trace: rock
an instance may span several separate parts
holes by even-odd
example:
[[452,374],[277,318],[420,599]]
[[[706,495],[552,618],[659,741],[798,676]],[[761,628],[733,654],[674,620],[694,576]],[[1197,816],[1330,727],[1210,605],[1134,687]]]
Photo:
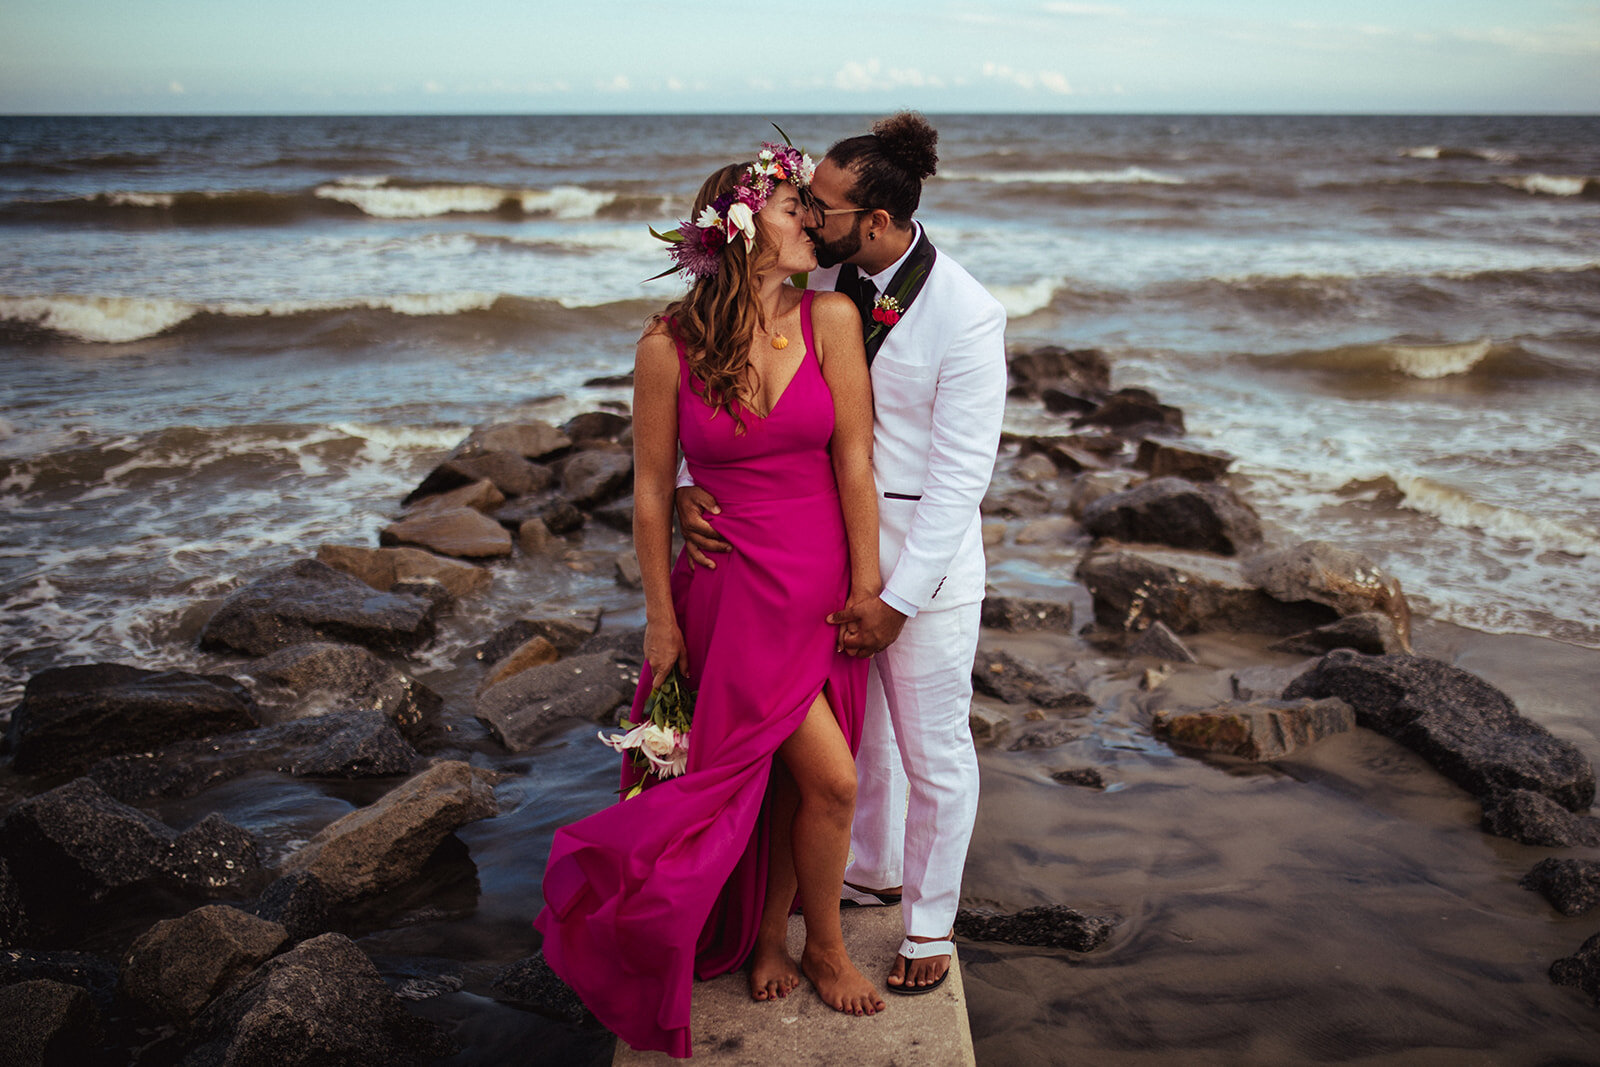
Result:
[[212,999],[236,985],[289,942],[284,927],[225,905],[208,905],[175,919],[158,922],[139,937],[129,949],[123,968],[121,986],[124,992],[146,1011],[174,1024],[187,1025]]
[[1051,774],[1052,780],[1063,784],[1074,785],[1097,790],[1105,789],[1106,784],[1100,771],[1095,768],[1078,768],[1058,771]]
[[1393,621],[1388,615],[1377,612],[1361,612],[1315,629],[1291,636],[1268,646],[1270,650],[1318,656],[1338,648],[1352,649],[1358,652],[1376,655],[1405,652],[1405,648]]
[[1088,507],[1101,498],[1128,489],[1135,479],[1134,475],[1127,471],[1100,471],[1084,473],[1075,479],[1068,500],[1068,513],[1081,520]]
[[597,720],[634,695],[635,683],[628,668],[610,652],[576,656],[518,673],[481,693],[477,698],[476,716],[509,751],[520,752],[529,749],[559,721],[571,718]]
[[972,674],[975,690],[1009,704],[1028,704],[1044,708],[1090,708],[1095,703],[1083,692],[1069,690],[1048,677],[1036,667],[1006,653],[980,650],[976,656]]
[[562,618],[520,619],[495,632],[476,654],[477,659],[491,665],[518,649],[533,637],[543,637],[562,655],[572,654],[598,632],[602,615],[597,611]]
[[563,1021],[571,1025],[594,1028],[600,1025],[574,991],[554,973],[540,952],[517,961],[499,973],[493,981],[492,988],[500,999],[529,1007],[540,1013]]
[[1032,726],[1020,734],[1008,747],[1009,752],[1053,748],[1077,739],[1080,735],[1074,728],[1059,721],[1052,721]]
[[1351,731],[1355,725],[1355,713],[1343,700],[1332,698],[1319,700],[1261,701],[1225,704],[1202,711],[1179,712],[1159,711],[1152,722],[1153,735],[1179,745],[1254,761],[1277,760],[1328,736]]
[[1126,388],[1114,392],[1094,411],[1076,418],[1072,425],[1100,425],[1110,427],[1130,435],[1141,436],[1147,433],[1164,434],[1181,434],[1185,432],[1183,416],[1180,409],[1160,403],[1152,392],[1143,389]]
[[595,508],[592,513],[595,519],[602,524],[630,536],[633,530],[634,512],[633,498],[629,496],[613,503]]
[[1270,597],[1248,582],[1238,561],[1222,556],[1145,546],[1107,545],[1091,552],[1078,567],[1077,576],[1093,597],[1096,622],[1115,631],[1138,631],[1159,620],[1178,633],[1218,630],[1287,635],[1332,621],[1333,609],[1310,602],[1287,604]]
[[993,548],[1004,543],[1007,530],[1005,522],[983,522],[981,532],[983,544],[986,549]]
[[75,986],[48,979],[36,979],[0,987],[0,1019],[4,1019],[5,1041],[0,1062],[9,1066],[69,1067],[104,1062],[96,1052],[103,1039],[103,1028],[100,1015],[87,992]]
[[1065,472],[1075,475],[1084,471],[1105,469],[1105,462],[1097,453],[1083,446],[1083,438],[1079,435],[1052,435],[1016,438],[1020,451],[1019,464],[1036,456],[1042,456],[1050,461],[1053,469],[1052,474]]
[[356,778],[395,776],[410,773],[419,755],[389,718],[377,712],[353,712],[338,730],[294,759],[288,769],[293,777]]
[[1574,814],[1547,796],[1524,789],[1517,789],[1487,797],[1483,802],[1482,827],[1486,832],[1530,845],[1549,847],[1600,846],[1600,819]]
[[1013,395],[1037,396],[1046,385],[1056,385],[1086,393],[1104,393],[1110,385],[1110,365],[1104,354],[1099,349],[1079,349],[1071,350],[1056,346],[1042,346],[1026,351],[1012,353],[1008,357],[1008,370]]
[[1550,978],[1555,984],[1577,987],[1593,998],[1596,1004],[1600,1006],[1600,932],[1586,940],[1574,955],[1555,961],[1549,969]]
[[533,636],[515,650],[495,663],[493,667],[478,686],[477,692],[481,693],[516,674],[531,668],[553,663],[560,659],[560,653],[548,639],[542,636]]
[[1091,951],[1103,944],[1117,924],[1116,918],[1086,915],[1064,905],[1048,905],[1028,908],[1010,915],[976,909],[960,908],[955,921],[955,933],[964,939],[1040,947],[1063,948],[1080,952]]
[[634,376],[632,372],[622,374],[598,376],[588,379],[583,382],[584,387],[632,386],[634,382]]
[[1169,662],[1197,664],[1197,658],[1163,622],[1155,621],[1127,646],[1126,652],[1131,657],[1150,657]]
[[1004,712],[973,701],[969,706],[969,729],[976,744],[994,744],[1006,733],[1010,725],[1010,718]]
[[414,500],[408,497],[406,503],[406,514],[411,517],[430,511],[443,511],[458,508],[468,508],[487,513],[492,512],[506,501],[506,496],[489,479],[480,479],[442,493],[430,495]]
[[[67,951],[41,951],[22,949],[0,952],[0,988],[9,987],[21,982],[47,980],[86,991],[97,1010],[104,1014],[110,1013],[115,1009],[118,968],[110,961],[90,953]],[[0,1013],[0,1021],[9,1017]]]
[[1099,406],[1098,399],[1081,395],[1076,392],[1056,386],[1048,386],[1040,391],[1040,399],[1047,411],[1054,414],[1072,413],[1081,415],[1095,411]]
[[334,901],[349,901],[390,890],[415,876],[442,841],[462,825],[498,814],[498,808],[487,772],[457,760],[437,764],[381,797],[377,802],[345,815],[316,834],[309,843],[288,857],[280,868],[287,874],[305,870],[317,877]]
[[346,641],[382,652],[403,653],[424,645],[434,636],[433,605],[418,596],[377,592],[367,584],[315,560],[304,560],[274,571],[231,594],[202,629],[200,647],[213,651],[231,650],[255,657],[308,641]]
[[1235,700],[1248,702],[1260,699],[1277,699],[1288,685],[1305,670],[1303,666],[1289,667],[1252,666],[1232,672],[1229,679],[1230,689]]
[[1049,516],[1027,522],[1017,533],[1015,540],[1016,545],[1051,544],[1069,544],[1084,537],[1084,531],[1077,521],[1067,516]]
[[611,654],[624,666],[632,667],[630,687],[637,682],[638,668],[642,667],[644,660],[643,644],[645,630],[641,627],[636,629],[612,630],[591,636],[577,651],[580,655]]
[[635,589],[643,589],[642,573],[636,554],[630,549],[617,554],[614,563],[616,582],[624,588]]
[[390,591],[396,584],[416,579],[430,579],[439,583],[454,598],[464,598],[486,592],[492,581],[491,572],[481,566],[443,557],[417,548],[401,547],[375,549],[341,545],[324,545],[318,548],[317,560],[348,574],[381,591]]
[[495,520],[472,508],[459,507],[423,510],[390,525],[380,531],[380,543],[387,546],[406,544],[416,545],[449,556],[472,558],[490,558],[510,555],[512,551],[510,534]]
[[407,507],[476,482],[487,481],[506,497],[525,496],[547,489],[554,481],[554,474],[549,468],[531,462],[514,451],[484,451],[470,456],[449,459],[429,473],[418,487],[405,497],[402,503]]
[[624,452],[589,451],[579,453],[566,461],[561,471],[563,493],[577,507],[588,509],[612,501],[625,492],[632,485],[633,465],[632,456]]
[[281,649],[251,665],[248,678],[254,682],[256,699],[265,707],[293,708],[298,718],[338,711],[376,711],[390,719],[408,736],[419,737],[444,703],[440,695],[361,647],[332,642],[310,642]]
[[553,535],[543,519],[535,517],[520,523],[517,527],[517,547],[524,555],[531,556],[544,555],[549,549]]
[[1518,883],[1524,888],[1537,891],[1564,916],[1572,917],[1583,914],[1600,903],[1600,860],[1546,858],[1534,866]]
[[1073,606],[1067,602],[988,595],[982,603],[981,624],[985,627],[1011,632],[1042,632],[1071,633],[1073,624]]
[[266,962],[232,991],[218,998],[196,1019],[185,1067],[217,1064],[232,1067],[282,1067],[338,1064],[342,1067],[392,1067],[424,1063],[457,1051],[438,1025],[408,1013],[361,950],[344,935],[331,933],[311,939]]
[[581,442],[601,440],[616,441],[631,427],[633,421],[629,417],[609,412],[595,411],[576,415],[561,426],[562,431],[575,442]]
[[1004,518],[1035,518],[1049,513],[1052,506],[1052,498],[1036,488],[1030,487],[1004,492],[992,488],[980,503],[980,511],[985,515],[992,515]]
[[1104,496],[1084,508],[1082,522],[1092,535],[1127,542],[1153,543],[1232,555],[1261,541],[1260,521],[1254,510],[1229,489],[1215,484],[1195,484],[1179,478],[1157,478],[1130,489]]
[[176,740],[256,727],[255,704],[240,684],[224,676],[202,676],[180,671],[152,671],[116,664],[94,664],[46,669],[29,678],[22,700],[12,714],[7,735],[17,773],[65,773],[82,769],[98,759],[123,752],[158,747]]
[[1353,707],[1360,725],[1387,735],[1418,752],[1448,778],[1480,797],[1522,789],[1541,793],[1573,812],[1587,811],[1595,796],[1595,773],[1577,746],[1552,736],[1544,727],[1520,715],[1508,696],[1478,677],[1437,660],[1405,655],[1367,656],[1339,649],[1327,655],[1285,689],[1284,698],[1339,696]]
[[1133,464],[1135,468],[1146,472],[1153,478],[1177,477],[1193,482],[1209,482],[1219,480],[1233,463],[1233,457],[1222,454],[1181,447],[1151,438],[1140,441]]
[[169,879],[192,891],[208,894],[228,892],[256,880],[262,868],[257,842],[253,834],[214,812],[173,838],[161,868]]
[[298,942],[329,931],[333,925],[329,895],[315,875],[302,871],[282,876],[269,885],[255,902],[240,907],[247,913],[283,927],[290,942]]
[[561,536],[577,531],[584,526],[586,519],[582,511],[572,502],[565,500],[553,500],[539,509],[539,517],[552,535]]
[[1287,549],[1259,553],[1245,561],[1245,578],[1278,600],[1286,602],[1312,601],[1333,608],[1341,617],[1376,611],[1391,618],[1402,646],[1410,651],[1410,609],[1398,582],[1363,555],[1320,541],[1309,541]]
[[1056,477],[1058,472],[1054,463],[1044,455],[1036,453],[1020,458],[1013,468],[1013,473],[1023,481],[1034,482]]
[[91,767],[87,775],[118,800],[131,804],[190,796],[251,771],[269,770],[315,777],[367,777],[406,773],[418,756],[388,718],[375,710],[331,713],[216,738],[177,743],[157,752],[129,754],[105,760]]
[[32,924],[28,921],[23,904],[19,886],[4,858],[0,856],[0,948],[25,943],[33,936]]
[[522,423],[498,423],[475,428],[451,456],[455,459],[470,459],[497,452],[507,452],[532,460],[547,459],[568,448],[572,442],[569,436],[546,423],[535,421]]

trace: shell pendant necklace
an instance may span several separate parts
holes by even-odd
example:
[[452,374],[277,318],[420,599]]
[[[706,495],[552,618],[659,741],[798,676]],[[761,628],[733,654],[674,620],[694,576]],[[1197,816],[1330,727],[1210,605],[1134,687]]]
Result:
[[770,344],[773,349],[781,350],[786,348],[789,344],[789,340],[785,335],[780,332],[775,332],[770,335]]

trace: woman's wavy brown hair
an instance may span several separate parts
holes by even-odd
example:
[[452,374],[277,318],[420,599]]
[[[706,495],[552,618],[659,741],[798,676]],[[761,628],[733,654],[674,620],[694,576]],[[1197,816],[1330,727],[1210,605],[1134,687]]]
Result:
[[[771,329],[757,296],[760,283],[778,266],[778,243],[759,215],[755,217],[756,241],[749,253],[738,234],[722,249],[717,274],[693,280],[688,292],[650,320],[649,329],[666,320],[669,330],[687,349],[690,369],[705,386],[702,396],[708,405],[726,411],[741,431],[745,426],[737,407],[757,385],[749,356],[752,338]],[[726,165],[709,176],[698,191],[690,218],[695,218],[716,198],[733,191],[751,162]]]

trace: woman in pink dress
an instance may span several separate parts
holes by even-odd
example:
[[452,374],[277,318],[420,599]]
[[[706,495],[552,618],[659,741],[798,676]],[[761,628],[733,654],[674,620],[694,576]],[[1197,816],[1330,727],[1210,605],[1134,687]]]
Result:
[[[749,963],[751,995],[759,1001],[785,997],[806,978],[835,1009],[860,1016],[883,1009],[883,999],[845,954],[838,908],[853,811],[866,661],[845,656],[827,614],[880,592],[876,503],[870,463],[872,410],[859,313],[846,296],[795,289],[784,280],[817,265],[805,225],[811,161],[792,148],[769,143],[754,162],[723,167],[705,181],[670,253],[690,282],[687,294],[653,319],[637,346],[635,373],[635,540],[646,596],[645,668],[631,721],[639,722],[645,699],[675,665],[697,694],[686,771],[557,832],[543,884],[546,907],[537,918],[546,960],[606,1025],[634,1047],[688,1057],[691,983]],[[735,549],[711,567],[694,567],[683,554],[669,570],[673,495],[680,444],[690,472],[720,503],[713,522]],[[788,915],[798,902],[806,924],[806,944],[798,965],[785,949]]]

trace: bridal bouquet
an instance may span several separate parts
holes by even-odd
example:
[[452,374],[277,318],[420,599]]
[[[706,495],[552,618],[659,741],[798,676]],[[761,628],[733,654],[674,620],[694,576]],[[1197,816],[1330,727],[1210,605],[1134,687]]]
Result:
[[642,722],[637,725],[624,718],[619,724],[625,733],[599,733],[600,741],[620,753],[631,753],[633,767],[644,773],[626,794],[625,799],[638,795],[651,775],[660,780],[681,775],[686,771],[695,695],[685,684],[674,665],[661,684],[652,691],[643,708]]

